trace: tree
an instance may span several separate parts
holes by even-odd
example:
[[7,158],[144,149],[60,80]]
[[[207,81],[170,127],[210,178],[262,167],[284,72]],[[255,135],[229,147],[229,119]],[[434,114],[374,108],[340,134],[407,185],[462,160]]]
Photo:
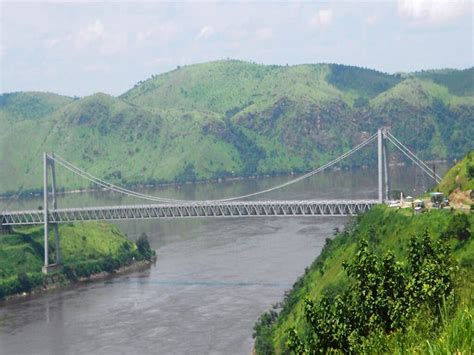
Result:
[[154,254],[154,252],[151,248],[146,233],[142,233],[136,243],[138,250],[139,253],[147,260],[151,260]]
[[300,336],[294,328],[289,329],[287,345],[292,352],[298,354],[309,354],[330,353],[336,350],[344,352],[365,353],[367,339],[381,335],[387,335],[399,330],[403,331],[411,319],[422,309],[427,308],[433,315],[438,316],[442,305],[453,293],[454,268],[451,258],[451,252],[448,244],[442,240],[432,241],[426,232],[420,237],[414,237],[410,240],[408,254],[409,267],[405,269],[389,250],[382,258],[374,253],[365,239],[361,241],[353,263],[344,263],[344,268],[351,279],[351,284],[331,301],[324,294],[318,302],[304,298],[304,315],[310,331]]
[[463,214],[454,214],[448,226],[447,231],[448,236],[456,238],[460,241],[464,241],[469,239],[471,233],[470,228],[470,224],[468,218],[466,214],[462,213]]
[[20,290],[18,291],[23,292],[30,292],[32,288],[32,286],[30,280],[28,276],[25,272],[23,272],[17,275],[17,279],[19,284]]

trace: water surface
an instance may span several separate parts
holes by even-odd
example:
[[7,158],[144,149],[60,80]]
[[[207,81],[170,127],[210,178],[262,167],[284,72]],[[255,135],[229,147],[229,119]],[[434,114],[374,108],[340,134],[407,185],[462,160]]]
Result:
[[[148,270],[52,292],[27,301],[0,306],[0,354],[132,354],[249,354],[252,346],[252,328],[259,315],[281,300],[284,294],[320,252],[326,238],[332,235],[334,228],[341,228],[347,221],[347,217],[272,217],[258,218],[188,219],[120,222],[116,224],[133,239],[143,232],[148,234],[152,247],[157,250],[157,263]],[[377,198],[376,170],[358,170],[353,171],[332,171],[260,198],[283,199],[326,199]],[[219,198],[249,193],[287,181],[291,175],[271,178],[149,189],[144,192],[167,197],[193,199]],[[60,196],[59,203],[60,207],[124,204],[132,204],[140,201],[110,193],[98,192]],[[416,195],[431,186],[431,181],[412,167],[392,167],[391,172],[392,187]],[[36,208],[42,203],[40,197],[25,199],[0,201],[0,209],[13,209]],[[447,167],[438,167],[441,172]]]

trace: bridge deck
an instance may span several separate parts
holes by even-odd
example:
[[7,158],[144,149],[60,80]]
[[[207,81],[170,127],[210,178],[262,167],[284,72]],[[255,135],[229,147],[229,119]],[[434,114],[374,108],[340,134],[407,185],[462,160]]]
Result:
[[[49,223],[64,223],[78,221],[109,220],[141,219],[179,218],[202,217],[246,217],[269,216],[349,216],[365,212],[378,203],[377,200],[334,200],[330,201],[312,200],[301,200],[297,201],[251,201],[229,202],[212,202],[173,204],[166,204],[119,206],[112,206],[81,208],[72,208],[49,210]],[[3,211],[0,215],[1,225],[28,225],[44,223],[43,210],[31,210],[29,211]]]

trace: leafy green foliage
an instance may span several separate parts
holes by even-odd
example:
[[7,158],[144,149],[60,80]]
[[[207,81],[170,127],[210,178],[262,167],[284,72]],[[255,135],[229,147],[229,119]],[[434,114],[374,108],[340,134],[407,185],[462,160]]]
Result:
[[146,260],[151,260],[155,253],[151,248],[148,240],[148,236],[144,233],[142,233],[138,239],[136,243],[138,251],[143,257]]
[[262,314],[257,322],[254,327],[253,338],[256,338],[255,343],[255,348],[257,353],[260,354],[269,355],[274,354],[273,346],[270,335],[271,335],[271,325],[275,322],[277,318],[277,313],[273,310],[271,310]]
[[[456,349],[470,349],[459,334],[466,334],[456,322],[461,322],[462,313],[473,314],[472,296],[474,257],[474,244],[472,235],[465,241],[458,240],[458,230],[466,231],[464,218],[468,219],[469,231],[474,223],[474,216],[442,210],[436,210],[413,216],[407,211],[376,207],[363,216],[359,216],[348,224],[343,232],[337,231],[334,239],[328,241],[321,253],[295,284],[291,292],[286,293],[277,317],[267,327],[263,321],[256,336],[256,342],[264,343],[271,353],[288,353],[288,342],[294,345],[295,352],[300,353],[318,344],[331,347],[331,352],[349,351],[367,353],[428,352],[428,343],[444,348],[449,337],[451,353]],[[312,324],[323,337],[315,337]],[[343,260],[352,260],[349,264]]]
[[19,288],[25,292],[30,292],[32,287],[32,286],[29,279],[27,274],[23,272],[17,275],[17,279],[19,286]]
[[433,242],[426,233],[420,238],[411,238],[408,252],[409,268],[405,270],[401,264],[396,262],[393,253],[387,252],[381,259],[371,251],[367,241],[362,240],[353,262],[345,265],[346,272],[351,279],[350,287],[331,302],[324,295],[317,304],[306,297],[304,312],[312,331],[306,340],[301,340],[294,329],[289,331],[288,344],[289,349],[298,354],[315,353],[326,353],[331,350],[339,350],[345,352],[358,352],[363,350],[364,342],[374,334],[389,334],[395,331],[405,329],[408,321],[421,309],[427,306],[436,315],[444,300],[452,297],[454,273],[449,247],[440,240]]
[[466,214],[456,214],[453,215],[448,228],[448,237],[455,238],[461,241],[466,241],[470,238],[471,234],[471,227],[468,218]]

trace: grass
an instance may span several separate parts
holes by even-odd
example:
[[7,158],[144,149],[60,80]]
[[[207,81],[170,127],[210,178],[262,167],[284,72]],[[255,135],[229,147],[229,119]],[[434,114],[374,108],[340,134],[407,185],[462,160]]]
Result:
[[[80,223],[76,224],[64,224],[59,226],[62,257],[65,264],[81,261],[98,259],[117,254],[123,250],[126,244],[130,250],[136,250],[135,244],[119,231],[116,227],[106,223]],[[21,272],[32,273],[40,272],[44,263],[43,254],[44,250],[43,243],[43,228],[39,226],[34,227],[16,228],[12,234],[0,237],[0,278],[15,276]],[[51,230],[49,238],[50,252],[50,262],[54,262],[54,234]]]
[[[80,278],[105,271],[112,272],[123,266],[129,265],[135,260],[150,260],[154,254],[150,249],[147,239],[140,238],[140,249],[115,227],[106,223],[92,223],[80,224],[68,224],[60,226],[60,234],[63,269],[55,273],[59,278],[54,282],[74,282]],[[40,272],[44,263],[43,228],[36,226],[15,229],[12,233],[0,237],[0,299],[7,296],[25,292],[29,292],[33,289],[43,287],[52,281]],[[49,243],[49,263],[55,263],[55,252],[54,233],[51,233]]]

